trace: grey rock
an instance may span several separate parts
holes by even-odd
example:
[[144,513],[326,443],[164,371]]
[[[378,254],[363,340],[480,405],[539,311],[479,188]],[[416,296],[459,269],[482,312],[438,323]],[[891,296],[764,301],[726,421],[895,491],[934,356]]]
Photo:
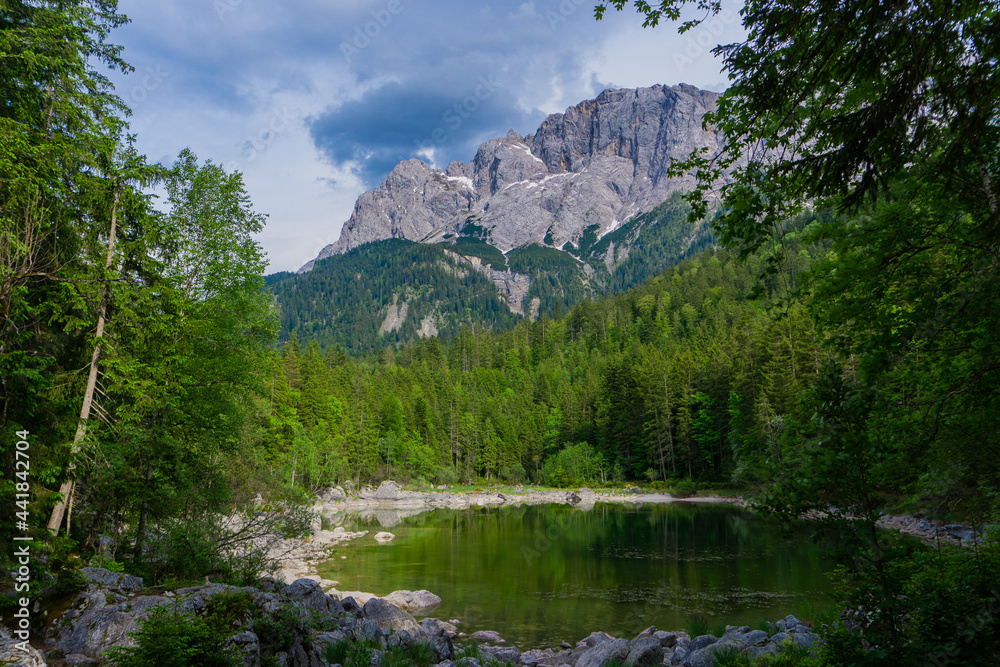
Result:
[[339,486],[333,486],[325,489],[318,494],[321,499],[327,502],[339,502],[346,501],[347,495],[343,488]]
[[487,630],[482,630],[474,632],[469,638],[469,639],[478,643],[490,643],[497,644],[506,642],[498,632]]
[[63,666],[86,667],[96,667],[99,663],[97,659],[81,654],[72,654],[65,657],[63,661]]
[[[414,158],[397,164],[380,186],[360,196],[337,241],[323,248],[316,259],[338,254],[372,241],[394,238],[425,242],[441,242],[446,234],[459,232],[470,218],[485,230],[486,240],[504,252],[531,242],[542,243],[550,233],[553,248],[580,241],[585,228],[596,225],[600,237],[637,212],[647,210],[667,199],[673,191],[693,185],[693,177],[671,178],[666,174],[672,159],[687,156],[693,149],[706,147],[713,156],[722,149],[722,135],[702,127],[703,113],[715,107],[718,95],[683,84],[673,87],[658,85],[647,88],[607,90],[597,97],[546,118],[534,134],[523,138],[513,131],[481,145],[471,164],[453,163],[442,171]],[[314,262],[310,262],[299,271],[309,271]]]
[[510,646],[481,646],[480,651],[484,658],[493,658],[501,662],[515,664],[519,662],[521,653],[516,647]]
[[129,635],[139,629],[139,622],[147,617],[150,611],[156,606],[170,604],[169,598],[157,596],[141,596],[122,601],[109,592],[97,591],[79,594],[68,611],[50,626],[47,642],[66,655],[82,654],[98,659],[103,652],[114,646],[134,646],[134,641]]
[[373,622],[385,631],[392,630],[399,631],[403,630],[415,634],[420,631],[420,626],[411,615],[381,598],[371,598],[363,607],[365,617]]
[[439,606],[442,601],[440,597],[426,590],[411,591],[405,590],[394,591],[385,597],[386,601],[411,614],[420,615],[425,615],[429,613]]
[[626,660],[629,664],[638,665],[645,667],[656,664],[661,663],[664,655],[664,651],[663,647],[655,637],[649,636],[636,638],[632,641],[630,646],[630,650]]
[[411,647],[416,643],[416,639],[409,632],[405,631],[396,632],[392,633],[387,639],[387,644],[388,648],[400,647],[405,649]]
[[356,616],[361,617],[364,615],[363,607],[351,596],[346,596],[339,601],[345,611]]
[[289,599],[302,605],[307,608],[326,614],[333,615],[342,613],[344,608],[341,602],[326,594],[318,582],[310,579],[298,579],[287,587],[283,594]]
[[247,631],[233,635],[226,640],[226,644],[234,647],[242,658],[244,667],[261,667],[260,645],[259,640],[256,634],[252,632]]
[[792,635],[793,641],[800,647],[807,649],[811,649],[816,642],[816,636],[812,633],[796,633]]
[[784,623],[786,629],[792,628],[799,625],[804,625],[804,623],[792,615],[788,615],[783,619]]
[[699,649],[688,652],[680,663],[682,667],[714,667],[716,662],[716,657],[722,653],[734,650],[739,650],[738,647],[728,643],[721,642],[717,642]]
[[746,626],[729,629],[718,642],[731,645],[741,649],[748,646],[753,646],[762,645],[768,642],[770,638],[769,633],[759,630],[752,630]]
[[454,662],[455,667],[482,667],[477,659],[469,657],[465,657],[459,659]]
[[381,483],[374,495],[374,498],[381,500],[398,500],[403,497],[401,488],[395,481],[387,480]]
[[688,646],[688,651],[693,652],[697,651],[717,642],[719,639],[712,635],[702,635],[697,637],[692,638]]
[[[593,632],[578,643],[578,646],[586,646],[588,649],[605,643],[614,640],[615,638],[608,634],[603,632]],[[566,648],[571,648],[567,643]]]
[[79,571],[90,586],[109,589],[115,591],[126,592],[137,592],[143,588],[143,582],[141,578],[131,575],[113,572],[104,568],[85,567]]
[[786,632],[779,632],[772,636],[770,640],[772,643],[779,646],[785,642],[792,640],[792,636]]
[[657,631],[652,634],[660,643],[665,648],[671,648],[677,645],[679,636],[678,633],[675,633],[663,631]]
[[365,641],[375,644],[384,649],[386,645],[385,632],[371,619],[365,618],[356,623],[353,629],[355,639],[360,642]]
[[975,536],[975,532],[973,528],[967,525],[953,524],[948,524],[943,527],[946,532],[952,537],[964,541],[972,540]]
[[19,648],[20,639],[13,636],[12,632],[6,626],[0,626],[0,664],[16,667],[46,667],[46,660],[42,653],[29,645],[26,652]]
[[417,637],[429,641],[439,660],[443,661],[450,660],[454,654],[454,647],[451,637],[439,623],[434,619],[423,619],[419,630],[416,634]]
[[455,667],[455,663],[448,659],[449,660],[444,660],[432,666],[433,667]]
[[608,663],[614,661],[623,661],[627,659],[630,649],[630,644],[628,640],[621,639],[611,641],[600,644],[584,652],[575,663],[575,667],[602,667]]

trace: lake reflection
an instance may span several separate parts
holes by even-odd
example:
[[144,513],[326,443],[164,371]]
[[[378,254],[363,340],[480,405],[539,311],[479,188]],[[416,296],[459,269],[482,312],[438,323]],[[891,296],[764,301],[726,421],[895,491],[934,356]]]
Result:
[[[403,518],[391,530],[398,538],[387,544],[377,544],[370,535],[337,548],[336,557],[319,568],[321,576],[341,582],[340,589],[368,591],[383,595],[397,589],[429,589],[444,600],[433,616],[444,619],[460,619],[462,631],[495,630],[523,650],[575,642],[597,629],[629,638],[651,625],[668,630],[687,630],[691,617],[705,616],[711,628],[724,623],[756,625],[761,619],[775,621],[790,613],[806,617],[826,604],[829,587],[819,549],[803,535],[788,540],[776,527],[732,506],[678,503],[638,506],[602,503],[588,510],[561,505],[547,505],[439,510]],[[349,529],[382,529],[376,518],[347,518]]]

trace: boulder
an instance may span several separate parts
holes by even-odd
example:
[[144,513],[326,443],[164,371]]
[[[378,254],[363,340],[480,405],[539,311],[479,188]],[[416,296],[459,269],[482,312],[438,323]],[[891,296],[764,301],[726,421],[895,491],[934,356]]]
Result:
[[946,532],[952,537],[964,541],[972,540],[976,534],[973,528],[969,526],[956,524],[948,524],[943,527]]
[[309,579],[303,578],[297,580],[288,586],[284,593],[286,597],[293,601],[301,604],[307,608],[326,614],[336,615],[344,612],[344,607],[340,602],[326,594],[319,582]]
[[352,614],[357,617],[363,617],[364,614],[362,605],[358,603],[354,597],[350,595],[346,595],[339,600],[345,612]]
[[394,591],[385,596],[385,601],[398,607],[404,611],[420,616],[425,616],[435,610],[441,603],[441,598],[428,591],[421,590],[417,591]]
[[374,539],[380,542],[387,542],[393,540],[395,537],[395,535],[389,532],[383,531],[375,534]]
[[439,661],[448,661],[454,656],[454,649],[451,637],[439,623],[434,619],[427,618],[422,621],[417,637],[429,641],[437,656]]
[[47,667],[45,657],[36,649],[28,645],[26,651],[21,650],[18,645],[22,645],[19,639],[15,638],[10,630],[5,627],[0,627],[0,664],[16,667]]
[[679,634],[665,631],[657,631],[652,634],[660,643],[665,648],[671,648],[677,645],[679,637]]
[[697,637],[692,638],[688,646],[688,652],[695,652],[717,642],[718,640],[714,635],[702,635]]
[[637,638],[631,642],[629,653],[626,660],[631,665],[638,665],[644,667],[648,667],[662,662],[664,655],[664,648],[656,638],[651,636]]
[[506,643],[506,640],[503,639],[500,634],[495,631],[482,630],[484,631],[475,631],[470,637],[471,640],[480,643],[486,643],[497,644]]
[[82,576],[92,588],[103,588],[122,593],[137,592],[143,588],[143,582],[141,578],[131,575],[113,572],[104,568],[86,567],[79,570]]
[[380,500],[398,500],[403,497],[401,488],[395,481],[387,480],[382,482],[374,494],[374,498]]
[[395,632],[390,635],[387,640],[387,647],[390,649],[398,647],[406,649],[412,646],[416,643],[416,639],[408,632],[404,630],[404,631]]
[[586,651],[580,656],[575,664],[575,667],[602,667],[611,662],[622,662],[626,660],[630,651],[630,641],[623,639],[616,639],[598,645]]
[[252,632],[247,631],[233,635],[227,639],[225,643],[229,646],[233,646],[241,657],[243,666],[246,667],[261,667],[260,645],[257,635]]
[[366,602],[363,608],[365,617],[373,622],[384,631],[392,630],[399,631],[404,630],[413,634],[417,633],[421,627],[410,614],[393,605],[381,598],[373,598]]
[[520,658],[520,652],[516,647],[510,646],[480,646],[481,655],[486,659],[494,659],[501,662],[515,664],[519,662]]
[[380,648],[386,648],[386,643],[385,634],[382,628],[371,619],[365,618],[354,624],[353,630],[356,641],[363,642],[368,642],[376,645]]
[[583,646],[590,648],[606,643],[606,642],[614,640],[615,638],[608,634],[603,632],[594,632],[576,644],[579,646]]
[[81,654],[97,659],[106,651],[115,646],[134,646],[134,641],[129,635],[139,629],[139,622],[147,617],[155,606],[171,604],[169,598],[158,596],[144,596],[129,599],[127,603],[113,593],[98,590],[79,594],[68,611],[50,626],[47,642],[66,655]]
[[98,660],[82,654],[72,654],[65,657],[63,662],[64,667],[68,666],[73,667],[97,667],[99,664]]
[[343,488],[339,486],[333,486],[327,488],[320,492],[319,497],[326,502],[341,502],[346,501],[347,495]]

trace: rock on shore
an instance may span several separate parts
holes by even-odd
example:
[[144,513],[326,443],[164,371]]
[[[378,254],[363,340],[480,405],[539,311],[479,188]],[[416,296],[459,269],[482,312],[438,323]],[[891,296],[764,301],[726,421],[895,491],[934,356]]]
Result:
[[[51,625],[47,636],[48,658],[61,659],[68,665],[97,665],[110,647],[134,645],[130,635],[156,606],[169,605],[187,614],[204,615],[210,610],[214,595],[240,593],[252,602],[252,615],[242,623],[236,623],[228,642],[240,649],[246,667],[260,667],[265,664],[325,667],[324,649],[328,643],[364,641],[374,648],[372,664],[378,664],[384,652],[396,646],[407,647],[418,641],[427,642],[439,667],[455,667],[454,625],[428,617],[418,624],[413,615],[388,599],[372,598],[361,604],[350,596],[339,600],[325,593],[317,582],[303,578],[289,585],[273,580],[264,580],[259,587],[237,587],[220,584],[208,584],[160,594],[141,595],[132,590],[138,582],[99,568],[87,568],[88,589],[78,595],[69,609]],[[709,635],[691,638],[686,633],[659,631],[652,626],[631,640],[595,632],[569,648],[520,651],[495,632],[479,630],[466,639],[479,642],[480,657],[526,667],[604,667],[614,661],[645,667],[661,664],[684,667],[709,667],[722,650],[741,652],[751,656],[776,655],[784,642],[810,648],[817,642],[815,633],[791,615],[775,624],[776,634],[731,625],[720,638]],[[290,608],[299,610],[301,618],[313,618],[313,623],[295,626],[292,643],[283,640],[280,646],[269,644],[269,635],[255,632],[257,619],[285,612]],[[397,596],[402,602],[438,599],[424,590]],[[30,667],[41,667],[47,663],[37,651],[21,661]],[[0,638],[0,658],[12,651],[9,639]],[[458,661],[468,667],[478,661],[467,657]]]

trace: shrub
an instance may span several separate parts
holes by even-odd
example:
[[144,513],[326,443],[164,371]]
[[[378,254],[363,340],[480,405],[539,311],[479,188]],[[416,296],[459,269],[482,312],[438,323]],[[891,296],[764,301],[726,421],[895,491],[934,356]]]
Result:
[[407,650],[408,655],[416,667],[429,667],[437,662],[437,657],[433,647],[428,641],[419,641],[410,645]]
[[214,595],[208,600],[204,617],[205,621],[213,631],[221,633],[233,633],[236,627],[241,627],[250,624],[257,611],[252,595],[245,591],[222,591]]
[[73,570],[64,568],[59,573],[56,582],[48,592],[54,597],[61,597],[75,594],[87,587],[87,583],[82,574],[77,570]]
[[322,652],[323,657],[326,662],[331,665],[339,664],[344,665],[351,647],[352,642],[346,639],[326,644]]
[[148,617],[140,623],[140,629],[131,635],[137,643],[131,647],[114,647],[105,654],[108,663],[117,667],[159,667],[166,665],[173,667],[236,667],[242,663],[234,647],[225,644],[226,635],[215,631],[203,619],[180,612],[176,605],[173,610],[159,605],[153,609]]
[[688,633],[692,638],[708,634],[708,622],[706,618],[701,616],[690,618],[688,628]]
[[672,495],[683,498],[695,495],[697,488],[696,483],[690,479],[683,479],[676,482],[673,486],[671,490]]

